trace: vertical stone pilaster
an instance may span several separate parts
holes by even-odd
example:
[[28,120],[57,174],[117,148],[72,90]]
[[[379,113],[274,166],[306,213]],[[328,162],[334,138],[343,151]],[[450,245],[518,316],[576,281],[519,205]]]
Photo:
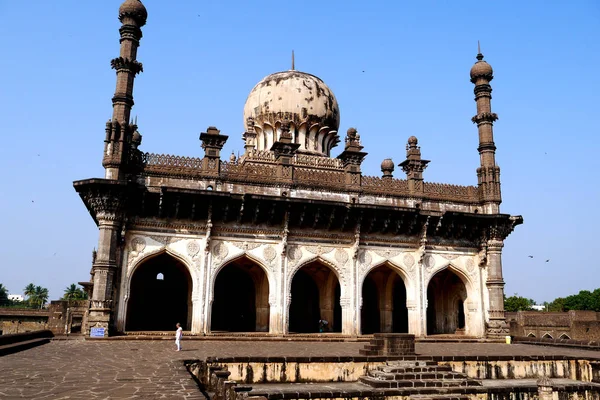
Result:
[[509,328],[505,320],[504,307],[504,284],[502,272],[502,263],[501,256],[503,244],[502,240],[495,239],[487,240],[487,265],[488,273],[486,285],[489,293],[489,317],[487,331],[487,335],[493,337],[502,337],[509,334]]

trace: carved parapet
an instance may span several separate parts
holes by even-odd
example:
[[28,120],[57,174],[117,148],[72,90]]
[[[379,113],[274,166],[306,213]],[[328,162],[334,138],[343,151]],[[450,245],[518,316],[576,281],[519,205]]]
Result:
[[110,311],[112,306],[112,300],[90,300],[90,310],[93,311]]
[[142,63],[141,63],[136,60],[131,60],[127,58],[122,57],[118,57],[111,60],[111,67],[118,72],[130,72],[134,74],[139,74],[137,73],[143,72],[143,67]]

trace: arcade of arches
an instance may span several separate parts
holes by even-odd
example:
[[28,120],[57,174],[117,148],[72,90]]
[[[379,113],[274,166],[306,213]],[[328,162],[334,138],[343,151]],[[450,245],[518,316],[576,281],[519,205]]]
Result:
[[192,307],[191,300],[192,282],[191,277],[185,265],[170,255],[163,253],[144,262],[136,268],[131,279],[130,296],[127,307],[127,317],[126,330],[131,331],[157,331],[174,330],[176,323],[180,323],[182,327],[187,330],[191,329],[191,319]]
[[390,266],[383,265],[374,269],[365,277],[362,288],[361,331],[362,334],[367,334],[379,332],[383,332],[408,333],[408,311],[406,305],[406,290],[404,282],[398,273],[393,270]]
[[219,271],[214,284],[214,296],[211,315],[211,332],[223,331],[232,332],[269,332],[269,285],[268,278],[264,270],[256,263],[246,258],[241,258],[228,264]]
[[427,292],[427,335],[440,334],[464,334],[466,325],[464,309],[467,297],[467,293],[465,285],[459,276],[447,268],[433,276],[428,285]]

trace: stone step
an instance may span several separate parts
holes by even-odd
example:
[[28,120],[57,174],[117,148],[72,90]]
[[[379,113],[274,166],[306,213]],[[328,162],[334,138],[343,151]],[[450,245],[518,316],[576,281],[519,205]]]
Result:
[[397,360],[395,361],[390,361],[386,362],[386,366],[391,367],[415,367],[432,366],[436,366],[439,364],[435,361],[431,360]]
[[377,388],[415,388],[419,387],[436,388],[462,387],[473,386],[482,386],[482,383],[479,381],[468,379],[431,380],[383,380],[377,379],[367,376],[359,377],[359,381],[372,387]]
[[438,365],[432,365],[430,366],[418,366],[397,368],[395,367],[385,366],[375,367],[377,368],[371,371],[378,371],[384,373],[414,373],[437,372],[447,372],[452,371],[451,367],[447,365],[442,366]]
[[431,372],[407,373],[388,373],[380,371],[370,371],[368,376],[378,379],[383,380],[415,380],[456,379],[465,379],[468,377],[464,374],[451,371]]
[[427,395],[413,394],[415,395],[410,395],[410,399],[415,400],[469,400],[469,397],[465,395],[453,394],[435,394]]

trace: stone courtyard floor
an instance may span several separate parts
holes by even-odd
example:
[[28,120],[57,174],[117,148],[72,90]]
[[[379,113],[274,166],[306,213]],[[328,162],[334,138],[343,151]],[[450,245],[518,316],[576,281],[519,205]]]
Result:
[[[55,340],[50,343],[28,350],[0,357],[0,399],[179,399],[205,399],[183,364],[183,360],[203,359],[210,356],[355,356],[365,343],[355,342],[270,342],[198,340],[183,341],[183,351],[175,352],[172,340],[106,340],[95,341],[73,340]],[[416,352],[421,355],[435,355],[460,356],[471,355],[494,356],[539,356],[560,355],[572,357],[589,357],[600,358],[600,352],[516,344],[512,345],[477,343],[416,343]]]

